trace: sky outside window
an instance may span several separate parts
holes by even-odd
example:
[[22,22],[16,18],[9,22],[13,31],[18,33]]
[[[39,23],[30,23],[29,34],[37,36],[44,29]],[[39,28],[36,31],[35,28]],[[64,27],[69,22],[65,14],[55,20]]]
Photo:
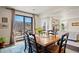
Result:
[[30,19],[32,18],[26,17],[25,18],[25,23],[31,23],[32,20]]
[[23,16],[15,16],[16,21],[23,22]]
[[[23,16],[15,16],[16,21],[23,22]],[[31,18],[29,17],[25,17],[25,22],[27,23],[31,23]]]

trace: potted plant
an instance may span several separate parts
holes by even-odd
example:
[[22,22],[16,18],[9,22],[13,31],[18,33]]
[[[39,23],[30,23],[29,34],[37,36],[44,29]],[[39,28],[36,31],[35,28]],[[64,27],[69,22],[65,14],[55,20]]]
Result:
[[41,27],[37,27],[39,28],[36,28],[36,33],[40,35],[41,34],[43,34],[43,29]]
[[5,41],[6,43],[6,38],[4,37],[0,37],[0,48],[4,47]]

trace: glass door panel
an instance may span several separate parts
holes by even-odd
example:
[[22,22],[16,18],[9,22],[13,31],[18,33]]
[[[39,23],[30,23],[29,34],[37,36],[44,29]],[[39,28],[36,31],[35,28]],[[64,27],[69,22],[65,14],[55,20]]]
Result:
[[25,31],[32,31],[32,18],[30,17],[25,17]]
[[32,31],[32,25],[33,27],[32,22],[32,17],[23,16],[15,15],[15,18],[13,24],[13,37],[15,41],[19,41],[24,39],[23,38],[25,31]]
[[14,40],[19,41],[17,40],[22,40],[23,39],[24,27],[24,22],[23,18],[24,20],[23,16],[17,16],[16,14],[15,19],[13,23],[13,30],[14,36]]

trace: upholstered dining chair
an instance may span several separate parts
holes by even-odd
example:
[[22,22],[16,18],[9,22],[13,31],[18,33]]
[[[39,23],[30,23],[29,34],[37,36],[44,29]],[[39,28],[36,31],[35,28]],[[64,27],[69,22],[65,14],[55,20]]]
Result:
[[52,53],[65,53],[66,49],[67,40],[68,40],[69,33],[64,33],[66,34],[63,34],[61,38],[58,42],[57,44],[51,45],[48,47],[47,48],[48,51]]

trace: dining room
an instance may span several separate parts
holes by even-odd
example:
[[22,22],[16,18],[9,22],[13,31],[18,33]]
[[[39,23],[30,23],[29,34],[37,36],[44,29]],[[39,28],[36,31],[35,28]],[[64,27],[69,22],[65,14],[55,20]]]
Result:
[[[79,7],[77,6],[8,6],[4,7],[0,7],[1,16],[0,17],[2,21],[0,21],[0,41],[2,40],[3,42],[4,37],[7,38],[7,43],[6,41],[4,46],[1,46],[0,51],[2,53],[78,53],[79,51],[79,30],[78,32],[79,28],[79,15],[78,10],[79,12]],[[4,13],[3,11],[4,9]]]

